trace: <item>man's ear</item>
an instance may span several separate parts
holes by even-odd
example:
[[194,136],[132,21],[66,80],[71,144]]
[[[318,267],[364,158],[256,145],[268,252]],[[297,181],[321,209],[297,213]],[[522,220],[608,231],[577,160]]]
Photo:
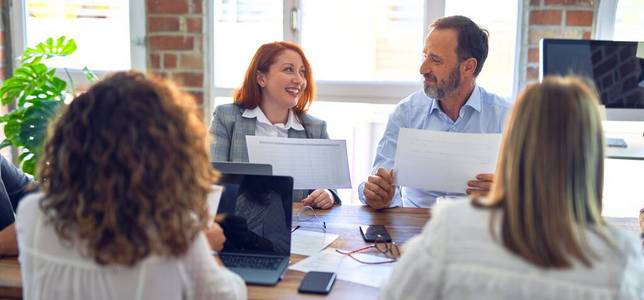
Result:
[[462,62],[462,72],[467,73],[473,76],[474,76],[474,74],[478,64],[476,59],[472,57],[469,58]]
[[259,71],[257,71],[256,79],[261,88],[266,86],[266,75]]

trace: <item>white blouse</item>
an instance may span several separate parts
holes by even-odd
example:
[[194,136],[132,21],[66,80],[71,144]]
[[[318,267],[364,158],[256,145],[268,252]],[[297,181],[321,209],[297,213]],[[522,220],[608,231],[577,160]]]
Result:
[[247,109],[242,113],[242,117],[249,118],[255,118],[257,119],[256,123],[255,136],[282,137],[288,137],[288,130],[292,128],[292,129],[300,131],[304,130],[303,126],[298,120],[292,110],[289,110],[288,118],[286,124],[281,123],[273,124],[270,121],[265,115],[259,106],[258,106],[253,109]]
[[216,264],[204,234],[198,234],[187,253],[177,259],[151,255],[133,267],[115,266],[100,266],[91,259],[81,254],[80,242],[76,242],[73,247],[66,246],[58,238],[52,226],[44,222],[44,216],[38,204],[43,197],[42,193],[28,195],[20,202],[16,223],[20,253],[19,259],[21,266],[23,293],[24,299],[149,299],[153,300],[166,299],[247,299],[246,285],[239,276]]
[[[388,282],[381,290],[380,299],[585,299],[644,299],[644,259],[636,237],[611,226],[609,230],[619,250],[613,250],[595,234],[589,232],[587,236],[592,250],[602,258],[594,261],[591,269],[577,263],[573,268],[564,270],[544,269],[536,266],[505,249],[498,234],[498,241],[493,240],[489,230],[490,210],[474,208],[467,200],[440,206],[420,235],[413,238],[405,245],[403,254]],[[500,232],[500,222],[496,222],[495,231]]]

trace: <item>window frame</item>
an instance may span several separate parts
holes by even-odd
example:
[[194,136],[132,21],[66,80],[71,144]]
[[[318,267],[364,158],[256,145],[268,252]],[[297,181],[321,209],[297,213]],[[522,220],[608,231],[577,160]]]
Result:
[[[145,1],[133,0],[129,0],[130,42],[130,54],[131,64],[130,69],[146,72],[147,68],[146,28]],[[26,48],[26,1],[22,0],[9,0],[10,10],[10,27],[11,39],[12,61],[16,62]],[[81,69],[66,69],[76,86],[86,85],[90,83]],[[100,79],[113,71],[104,71],[93,71]],[[56,73],[59,77],[68,80],[64,70],[58,69]]]
[[[317,93],[315,101],[332,102],[343,102],[385,104],[396,104],[404,97],[418,90],[421,86],[419,77],[419,81],[340,81],[316,80]],[[206,96],[204,100],[204,108],[205,120],[209,121],[215,106],[215,97],[231,97],[234,88],[216,87],[214,77],[214,55],[213,46],[216,39],[211,30],[205,30],[206,50],[208,56],[206,70]],[[300,5],[300,0],[283,0],[283,30],[284,40],[300,43],[300,32],[296,29],[301,28],[302,20],[298,9]],[[428,35],[430,22],[445,15],[446,0],[423,0],[424,5],[423,26],[423,36]],[[514,60],[515,64],[513,79],[513,96],[517,92],[520,81],[520,71],[521,38],[522,34],[521,30],[517,30],[515,43],[516,47]],[[206,24],[207,28],[214,28],[215,23],[214,16],[214,9],[212,1],[207,1],[205,9]],[[522,14],[517,13],[517,26],[521,26]],[[518,8],[520,13],[523,5],[519,0]],[[295,15],[291,12],[295,10]],[[292,28],[293,24],[297,27]]]
[[613,40],[618,1],[600,1],[596,12],[597,14],[595,25],[595,29],[594,38],[601,40]]

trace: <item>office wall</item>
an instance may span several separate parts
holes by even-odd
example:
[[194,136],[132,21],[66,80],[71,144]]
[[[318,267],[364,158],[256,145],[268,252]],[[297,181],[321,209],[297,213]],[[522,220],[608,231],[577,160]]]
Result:
[[203,11],[204,7],[202,0],[146,0],[146,25],[148,68],[152,72],[174,80],[182,87],[193,94],[201,104],[202,103],[206,86],[204,81],[205,67],[204,62],[206,53],[204,43],[203,24],[205,24]]
[[599,0],[524,0],[524,6],[522,26],[522,35],[520,67],[520,87],[524,87],[526,84],[536,82],[539,75],[539,40],[542,38],[556,38],[589,39],[593,36],[596,12],[599,4]]

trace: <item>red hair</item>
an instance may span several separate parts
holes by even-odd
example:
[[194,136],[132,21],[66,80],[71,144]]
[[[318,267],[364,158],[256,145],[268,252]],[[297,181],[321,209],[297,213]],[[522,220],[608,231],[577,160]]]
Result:
[[264,44],[259,47],[245,73],[244,80],[242,86],[233,93],[234,103],[245,109],[252,109],[258,106],[262,100],[262,92],[257,79],[257,72],[268,73],[270,67],[275,61],[277,56],[286,50],[291,50],[297,52],[301,57],[306,70],[305,77],[307,84],[295,107],[293,108],[295,112],[299,114],[307,111],[313,100],[315,92],[315,84],[312,75],[311,67],[302,50],[297,44],[283,41]]

